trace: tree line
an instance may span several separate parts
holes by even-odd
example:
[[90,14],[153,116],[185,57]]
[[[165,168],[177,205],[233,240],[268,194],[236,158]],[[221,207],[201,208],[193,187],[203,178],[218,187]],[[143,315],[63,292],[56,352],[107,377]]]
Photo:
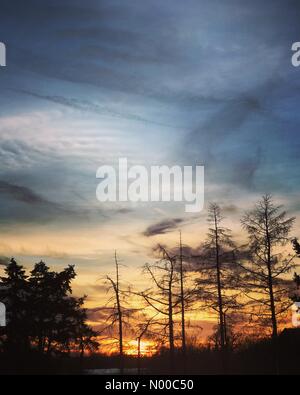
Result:
[[0,300],[6,305],[7,319],[7,326],[0,329],[0,351],[16,355],[28,352],[31,348],[43,355],[69,355],[73,352],[78,352],[82,360],[86,350],[95,351],[100,347],[97,338],[97,334],[87,323],[87,311],[84,307],[85,297],[79,298],[72,296],[71,282],[77,277],[73,266],[69,266],[61,272],[51,271],[49,267],[42,261],[36,264],[28,276],[23,267],[17,263],[15,259],[12,259],[4,271],[6,275],[0,278]]
[[[192,332],[197,344],[201,328],[190,322],[189,316],[194,312],[202,314],[207,312],[216,314],[217,322],[214,332],[209,339],[219,353],[224,372],[228,353],[252,330],[273,338],[276,352],[276,341],[293,301],[300,300],[296,289],[300,287],[300,277],[296,272],[296,258],[300,256],[300,246],[295,236],[291,234],[295,218],[289,217],[283,207],[276,204],[270,195],[265,195],[249,210],[245,212],[241,220],[241,225],[247,235],[247,241],[240,246],[234,239],[232,230],[225,226],[226,221],[218,204],[210,203],[208,210],[208,229],[205,240],[195,249],[183,243],[183,236],[180,231],[178,244],[174,247],[158,244],[153,250],[155,261],[143,266],[143,276],[147,281],[147,288],[138,291],[134,286],[125,287],[122,283],[120,261],[116,251],[114,258],[115,276],[106,276],[107,291],[111,293],[107,306],[98,308],[106,312],[106,318],[101,320],[101,330],[95,331],[88,323],[88,310],[84,307],[85,297],[79,298],[72,295],[72,281],[77,277],[73,266],[69,266],[60,272],[53,271],[42,261],[36,264],[28,276],[24,268],[13,259],[5,269],[5,275],[0,278],[0,299],[7,306],[7,326],[0,329],[0,350],[14,353],[33,349],[43,355],[70,355],[76,351],[82,359],[86,351],[95,352],[99,349],[103,336],[117,342],[121,372],[124,368],[125,344],[128,338],[136,339],[138,361],[142,357],[141,346],[144,339],[155,342],[157,350],[168,352],[171,372],[174,367],[175,354],[180,356],[184,370],[192,340],[187,333]],[[292,253],[286,250],[289,245],[293,246]]]
[[[198,248],[194,249],[188,246],[183,246],[181,231],[179,238],[179,245],[173,248],[159,244],[155,249],[157,262],[144,265],[143,274],[149,280],[147,290],[135,291],[131,286],[129,290],[120,285],[120,267],[117,259],[115,260],[116,270],[116,281],[108,278],[114,289],[113,302],[113,319],[106,328],[112,328],[117,321],[119,337],[119,349],[121,360],[123,356],[124,328],[136,320],[144,321],[142,336],[154,339],[169,350],[171,370],[174,359],[174,352],[182,353],[183,366],[186,358],[187,343],[186,328],[186,313],[194,310],[202,313],[208,311],[216,313],[218,322],[212,337],[215,348],[219,350],[224,370],[226,369],[226,355],[234,346],[235,340],[255,331],[266,336],[270,335],[274,341],[275,349],[280,325],[286,323],[293,300],[298,297],[295,287],[300,285],[299,277],[295,272],[293,281],[290,273],[298,267],[295,258],[300,256],[300,247],[296,238],[290,235],[295,221],[295,217],[289,217],[283,207],[276,204],[270,195],[265,195],[256,203],[252,209],[245,212],[241,220],[241,225],[247,235],[247,242],[240,246],[235,242],[231,230],[224,225],[225,221],[221,207],[215,203],[210,203],[208,211],[208,231],[205,239]],[[148,313],[142,317],[138,309],[134,308],[137,304]],[[285,251],[292,244],[294,252]],[[130,295],[135,300],[130,307]],[[142,338],[137,336],[139,343]]]

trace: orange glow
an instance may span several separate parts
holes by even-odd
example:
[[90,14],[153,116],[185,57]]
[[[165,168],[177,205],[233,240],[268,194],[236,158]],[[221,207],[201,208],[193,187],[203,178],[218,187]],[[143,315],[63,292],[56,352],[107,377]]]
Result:
[[[141,357],[142,356],[151,356],[157,352],[157,347],[156,342],[144,340],[146,341],[141,341],[140,348]],[[135,356],[139,355],[138,354],[138,341],[136,340],[130,340],[124,350],[126,355]]]
[[[101,346],[99,351],[104,354],[109,355],[118,354],[119,350],[119,345],[117,341],[113,342],[111,340],[98,338],[99,342],[100,342]],[[146,340],[142,340],[140,347],[141,347],[140,352],[142,357],[149,357],[155,354],[159,350],[157,345],[154,341]],[[138,356],[138,344],[137,340],[129,340],[124,342],[124,354],[131,356]]]

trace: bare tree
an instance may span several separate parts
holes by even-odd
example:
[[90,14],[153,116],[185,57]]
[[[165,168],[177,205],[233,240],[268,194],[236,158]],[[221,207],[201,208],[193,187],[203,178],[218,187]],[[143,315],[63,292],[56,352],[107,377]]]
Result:
[[181,313],[181,317],[182,339],[182,350],[184,361],[185,364],[186,352],[186,340],[185,319],[185,290],[184,286],[185,280],[185,276],[183,262],[183,254],[182,237],[181,230],[180,232],[180,236],[179,255],[179,261],[180,283],[180,291]]
[[107,275],[107,279],[110,283],[114,293],[115,305],[115,309],[113,316],[113,322],[110,324],[113,325],[117,320],[118,324],[118,338],[119,346],[120,366],[121,374],[123,373],[124,365],[124,358],[123,335],[123,311],[121,303],[120,277],[119,270],[119,262],[117,257],[117,253],[115,250],[115,265],[116,275],[115,279],[114,279]]
[[248,235],[249,241],[248,245],[249,257],[240,264],[245,273],[244,278],[245,293],[253,307],[253,315],[257,314],[258,319],[263,319],[264,325],[269,324],[272,330],[272,337],[276,338],[278,334],[278,320],[287,310],[290,306],[291,302],[288,297],[289,291],[289,281],[283,276],[295,267],[293,254],[287,254],[282,251],[283,247],[290,242],[289,235],[295,219],[287,217],[287,213],[279,206],[274,205],[271,195],[264,195],[251,211],[246,212],[241,222]]
[[160,245],[159,244],[158,249],[161,257],[159,261],[152,265],[146,264],[144,268],[145,272],[149,275],[153,285],[154,286],[140,293],[140,295],[146,303],[149,306],[157,313],[161,316],[167,318],[160,324],[167,332],[170,354],[171,368],[174,357],[175,345],[174,322],[174,316],[181,313],[180,304],[180,298],[178,294],[178,284],[179,280],[178,271],[176,271],[176,256],[170,255],[166,248]]
[[236,292],[239,267],[235,263],[235,253],[236,247],[232,239],[231,230],[222,226],[223,219],[220,207],[214,203],[210,203],[208,213],[208,221],[210,225],[206,240],[201,248],[200,259],[200,264],[198,264],[198,270],[200,277],[195,281],[198,284],[199,294],[205,306],[217,312],[219,323],[217,333],[218,333],[219,345],[223,352],[228,345],[226,320],[230,315],[230,311],[235,311],[239,307],[238,298],[239,292]]
[[143,313],[142,317],[138,317],[139,321],[135,330],[137,334],[137,345],[138,351],[137,355],[138,361],[138,374],[142,373],[141,372],[141,355],[142,357],[141,351],[141,347],[142,339],[146,337],[151,338],[153,337],[153,333],[150,329],[151,325],[155,324],[155,319],[157,315],[157,314],[149,318],[144,314]]

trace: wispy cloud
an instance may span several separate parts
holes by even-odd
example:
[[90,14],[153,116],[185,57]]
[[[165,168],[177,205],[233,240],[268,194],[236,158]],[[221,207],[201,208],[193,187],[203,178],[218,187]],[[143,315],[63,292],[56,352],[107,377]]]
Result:
[[58,104],[72,108],[76,110],[86,112],[90,112],[94,113],[98,115],[102,115],[114,117],[121,119],[123,119],[161,126],[173,128],[176,128],[176,125],[169,125],[165,123],[159,122],[157,120],[144,118],[136,114],[127,113],[118,111],[112,109],[87,100],[71,98],[69,98],[62,96],[55,96],[45,95],[29,91],[23,90],[16,91],[17,92],[34,97],[38,99],[49,101]]
[[29,188],[22,186],[16,185],[3,181],[0,180],[0,194],[3,194],[7,195],[13,199],[17,200],[24,203],[32,205],[51,205],[54,204],[50,202],[45,199],[41,196],[37,194]]
[[144,236],[149,237],[158,235],[168,233],[178,228],[178,226],[184,222],[185,221],[181,218],[176,218],[172,219],[167,219],[149,226],[143,233]]

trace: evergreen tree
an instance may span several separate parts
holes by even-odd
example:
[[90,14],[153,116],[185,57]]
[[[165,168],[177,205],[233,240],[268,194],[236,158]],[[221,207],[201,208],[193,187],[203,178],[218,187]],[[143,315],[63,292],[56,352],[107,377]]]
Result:
[[256,204],[254,208],[246,213],[241,221],[248,234],[249,239],[248,246],[249,256],[241,266],[245,270],[244,283],[246,296],[250,299],[250,303],[253,307],[252,313],[252,317],[257,316],[258,319],[263,321],[264,326],[270,326],[272,330],[272,337],[276,338],[278,333],[278,318],[284,314],[289,308],[291,303],[288,296],[290,290],[286,280],[283,276],[288,273],[295,267],[292,255],[284,253],[282,248],[290,242],[289,235],[294,222],[294,218],[288,218],[286,213],[281,206],[276,206],[273,201],[271,195],[266,195]]
[[16,261],[13,257],[9,264],[5,269],[6,276],[0,278],[0,300],[5,303],[6,307],[7,321],[7,325],[5,329],[6,337],[5,347],[10,350],[18,349],[20,351],[26,350],[29,346],[29,332],[31,324],[27,313],[28,311],[29,290],[26,276],[24,268],[16,262]]
[[94,350],[98,348],[97,333],[86,324],[87,318],[87,311],[83,307],[85,299],[72,296],[71,282],[77,276],[73,266],[69,266],[60,272],[50,271],[49,267],[42,261],[36,264],[29,277],[26,276],[24,268],[19,266],[13,258],[5,270],[6,276],[0,279],[0,297],[7,306],[7,326],[5,330],[4,343],[7,349],[18,351],[32,347],[37,349],[41,354],[62,353],[69,353],[76,350],[83,356],[85,350]]

